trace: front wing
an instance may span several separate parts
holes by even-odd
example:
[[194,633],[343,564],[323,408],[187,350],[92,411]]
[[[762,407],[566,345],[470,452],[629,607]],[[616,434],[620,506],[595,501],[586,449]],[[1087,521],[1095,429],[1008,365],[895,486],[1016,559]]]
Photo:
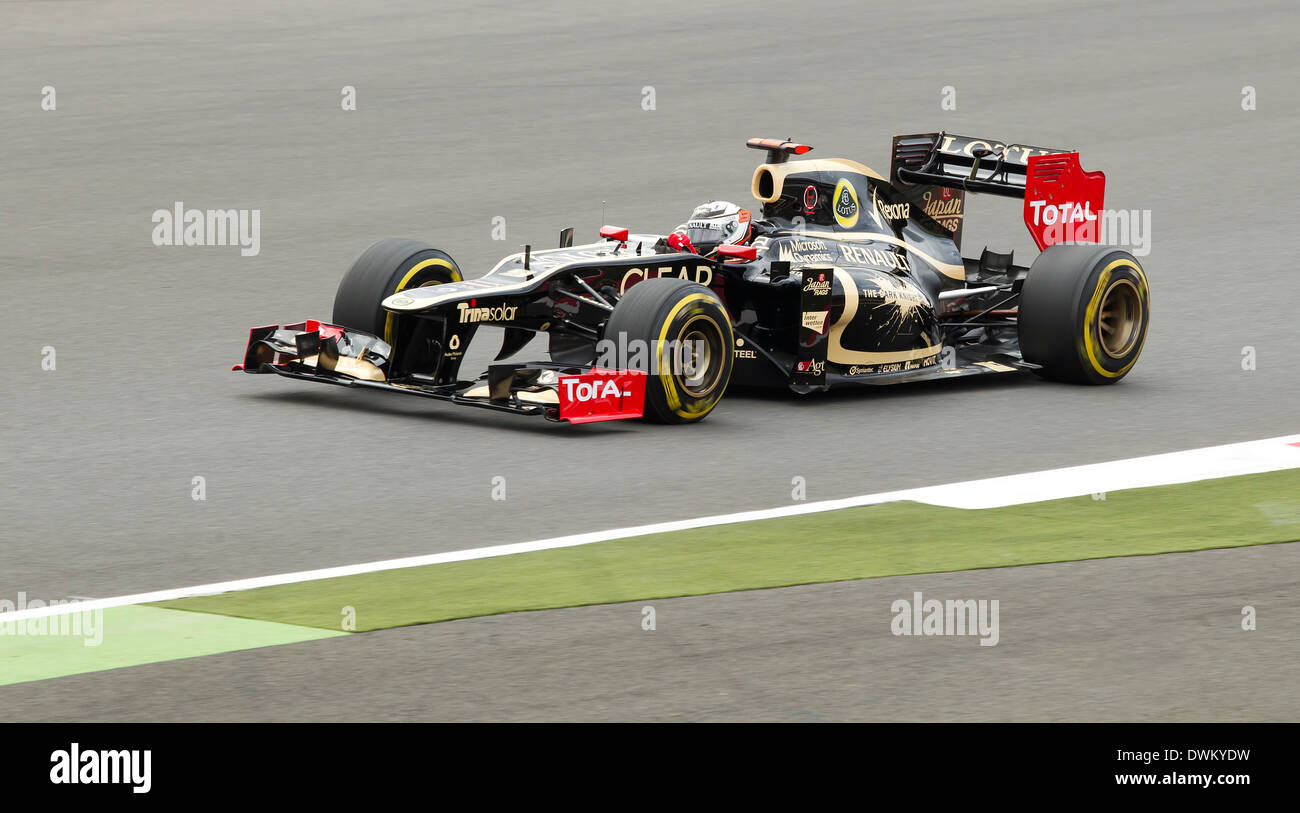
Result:
[[272,373],[290,378],[342,386],[384,390],[491,410],[524,415],[539,415],[554,421],[576,424],[643,417],[646,377],[642,372],[550,363],[494,364],[478,380],[440,383],[430,376],[411,374],[389,379],[387,370],[392,350],[382,339],[361,331],[311,320],[293,324],[252,328],[243,361],[232,369],[253,374]]

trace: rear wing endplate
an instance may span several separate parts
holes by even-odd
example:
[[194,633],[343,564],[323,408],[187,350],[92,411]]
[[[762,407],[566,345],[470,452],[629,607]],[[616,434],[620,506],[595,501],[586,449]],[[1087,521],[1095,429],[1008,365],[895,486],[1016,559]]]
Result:
[[929,186],[1024,199],[1025,223],[1041,250],[1057,242],[1095,242],[1097,238],[1096,220],[1104,205],[1104,172],[1083,172],[1075,151],[1016,144],[940,132],[894,136],[891,157],[891,182],[900,189]]

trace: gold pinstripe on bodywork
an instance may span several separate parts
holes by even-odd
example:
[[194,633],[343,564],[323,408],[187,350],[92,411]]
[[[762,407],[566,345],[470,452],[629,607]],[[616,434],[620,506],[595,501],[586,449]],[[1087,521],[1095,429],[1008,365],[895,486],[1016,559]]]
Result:
[[834,268],[833,272],[836,279],[840,282],[845,304],[843,312],[828,333],[827,360],[837,364],[854,364],[871,365],[910,361],[929,357],[938,353],[942,349],[937,344],[901,351],[890,351],[878,352],[849,350],[841,345],[841,337],[845,327],[851,324],[858,310],[860,294],[859,290],[851,275],[841,268]]

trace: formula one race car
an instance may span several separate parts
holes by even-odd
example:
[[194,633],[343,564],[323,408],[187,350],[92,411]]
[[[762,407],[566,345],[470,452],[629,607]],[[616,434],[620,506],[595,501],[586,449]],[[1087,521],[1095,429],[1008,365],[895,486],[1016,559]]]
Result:
[[[752,177],[752,194],[762,205],[760,218],[725,202],[705,204],[673,235],[639,234],[605,225],[597,243],[573,246],[573,228],[562,230],[558,248],[514,253],[480,278],[466,279],[449,254],[417,240],[384,239],[364,251],[338,285],[332,320],[253,328],[241,370],[341,385],[374,388],[573,423],[640,417],[671,424],[699,421],[713,409],[729,384],[786,388],[803,394],[847,384],[886,384],[1027,370],[1053,380],[1093,384],[1115,383],[1129,372],[1141,352],[1149,322],[1149,288],[1142,268],[1130,252],[1096,243],[1105,176],[1081,170],[1077,153],[940,133],[896,136],[889,180],[861,164],[843,159],[789,160],[813,148],[786,140],[752,139],[747,145],[767,153]],[[1028,268],[986,248],[977,259],[962,258],[960,247],[966,192],[1024,198],[1025,221],[1041,251]],[[477,329],[488,324],[505,330],[497,362],[474,381],[461,378],[461,361]],[[549,361],[503,363],[539,333],[549,334]]]

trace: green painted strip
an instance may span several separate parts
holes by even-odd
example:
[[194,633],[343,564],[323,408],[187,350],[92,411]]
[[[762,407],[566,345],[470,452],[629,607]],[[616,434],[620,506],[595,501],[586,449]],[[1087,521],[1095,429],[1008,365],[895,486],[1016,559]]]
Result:
[[[0,624],[0,686],[165,661],[306,641],[349,634],[340,630],[327,630],[259,620],[179,611],[147,606],[127,606],[57,618]],[[20,623],[25,634],[17,634]]]
[[607,603],[917,573],[940,572],[1283,542],[1300,539],[1300,469],[1179,485],[1108,493],[1103,500],[1086,497],[984,510],[950,509],[912,503],[898,503],[602,542],[585,546],[350,576],[167,602],[160,606],[337,629],[344,607],[355,608],[358,631],[517,611]]

